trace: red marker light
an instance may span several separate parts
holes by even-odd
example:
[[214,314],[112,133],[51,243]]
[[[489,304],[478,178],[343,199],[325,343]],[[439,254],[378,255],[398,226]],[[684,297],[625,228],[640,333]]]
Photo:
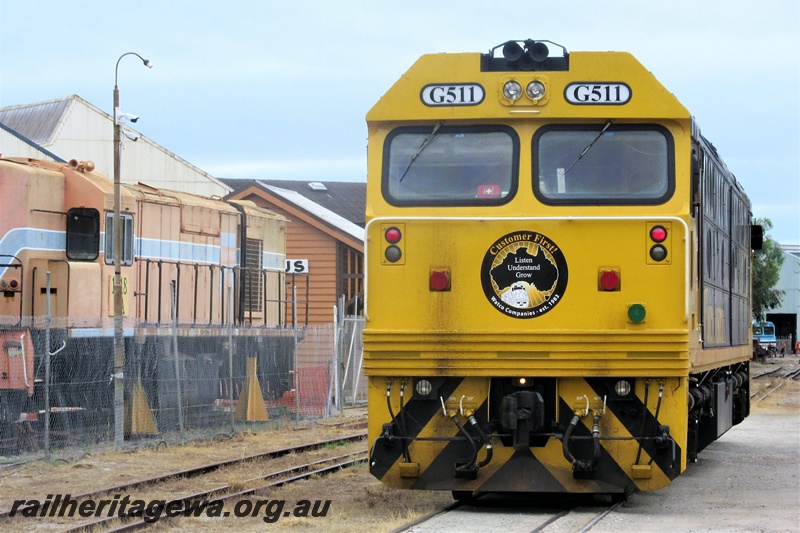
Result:
[[601,271],[599,280],[601,288],[606,291],[615,291],[619,289],[620,283],[620,277],[618,272],[614,270],[605,270]]
[[396,227],[389,227],[385,232],[385,238],[390,244],[395,244],[401,240],[402,236],[400,230]]
[[667,230],[662,226],[653,226],[650,231],[650,237],[654,242],[659,243],[663,242],[667,237]]
[[430,276],[430,289],[433,291],[440,291],[438,292],[449,290],[450,286],[450,276],[448,270],[437,269],[431,271]]
[[10,282],[10,287],[13,289],[17,289],[19,285],[18,281],[16,279],[12,279]]

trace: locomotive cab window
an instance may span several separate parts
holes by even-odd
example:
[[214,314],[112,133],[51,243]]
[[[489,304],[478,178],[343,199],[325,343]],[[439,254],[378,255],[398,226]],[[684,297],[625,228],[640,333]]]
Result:
[[659,204],[667,201],[674,191],[674,147],[671,134],[664,128],[656,125],[614,125],[609,122],[604,125],[580,126],[565,125],[549,126],[539,129],[533,139],[533,162],[534,192],[543,203],[575,205]]
[[473,126],[445,126],[440,122],[436,126],[399,128],[390,133],[385,142],[383,166],[382,189],[384,198],[393,205],[425,205],[448,206],[471,205],[497,205],[505,203],[513,196],[517,186],[519,151],[519,139],[512,129],[500,126],[477,127]]
[[67,211],[66,224],[66,255],[69,260],[84,261],[93,261],[99,256],[99,242],[100,228],[99,213],[96,209],[84,208],[74,208]]
[[[133,229],[133,216],[128,213],[121,213],[122,224],[122,243],[121,264],[124,266],[130,266],[133,262],[133,244],[134,240]],[[104,248],[105,256],[105,263],[110,265],[114,263],[114,212],[107,212],[105,223],[105,244]]]

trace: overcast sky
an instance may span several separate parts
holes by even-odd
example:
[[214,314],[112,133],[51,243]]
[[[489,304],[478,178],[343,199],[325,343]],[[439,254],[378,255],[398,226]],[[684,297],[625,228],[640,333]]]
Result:
[[770,235],[783,244],[800,243],[800,0],[690,0],[652,1],[580,0],[552,2],[482,2],[441,0],[376,2],[334,1],[141,0],[134,2],[31,0],[0,0],[0,107],[44,101],[76,94],[112,114],[115,63],[121,54],[134,50],[155,64],[148,70],[133,55],[123,59],[118,72],[123,110],[142,116],[135,129],[188,161],[217,177],[335,181],[366,180],[366,112],[421,54],[441,52],[484,52],[508,39],[551,39],[572,51],[630,51],[690,110],[752,199],[754,216],[771,218],[775,226]]

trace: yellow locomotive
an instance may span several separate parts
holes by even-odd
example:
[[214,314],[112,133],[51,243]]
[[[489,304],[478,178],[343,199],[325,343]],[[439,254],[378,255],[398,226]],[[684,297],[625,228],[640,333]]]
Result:
[[369,380],[370,473],[396,488],[448,490],[460,498],[478,492],[599,493],[623,496],[668,485],[708,445],[749,414],[750,304],[750,249],[760,247],[760,228],[752,225],[748,198],[683,105],[627,52],[572,52],[550,41],[508,41],[486,53],[423,55],[367,113],[368,133],[366,328],[364,334],[364,371]]

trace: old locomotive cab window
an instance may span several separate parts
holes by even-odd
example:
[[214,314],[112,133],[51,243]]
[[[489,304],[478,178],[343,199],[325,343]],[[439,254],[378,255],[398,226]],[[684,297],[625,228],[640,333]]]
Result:
[[517,184],[519,153],[519,139],[512,129],[500,126],[488,127],[451,127],[438,122],[436,126],[400,128],[390,133],[385,143],[382,187],[384,198],[393,205],[425,205],[448,206],[471,205],[495,205],[507,202],[515,192]]
[[82,261],[93,261],[99,256],[99,245],[100,227],[99,213],[96,209],[82,208],[73,208],[68,211],[66,219],[66,255],[69,260]]
[[[121,264],[124,266],[129,266],[133,264],[133,248],[134,244],[133,225],[133,216],[128,213],[121,213],[122,225],[122,243]],[[113,250],[114,240],[114,212],[107,212],[105,223],[105,242],[104,251],[106,264],[114,264],[114,254]]]
[[621,204],[658,204],[667,201],[674,191],[674,150],[672,136],[666,129],[659,126],[620,126],[607,123],[603,125],[581,126],[550,126],[540,129],[533,138],[533,162],[534,192],[541,201],[548,204],[616,205]]

